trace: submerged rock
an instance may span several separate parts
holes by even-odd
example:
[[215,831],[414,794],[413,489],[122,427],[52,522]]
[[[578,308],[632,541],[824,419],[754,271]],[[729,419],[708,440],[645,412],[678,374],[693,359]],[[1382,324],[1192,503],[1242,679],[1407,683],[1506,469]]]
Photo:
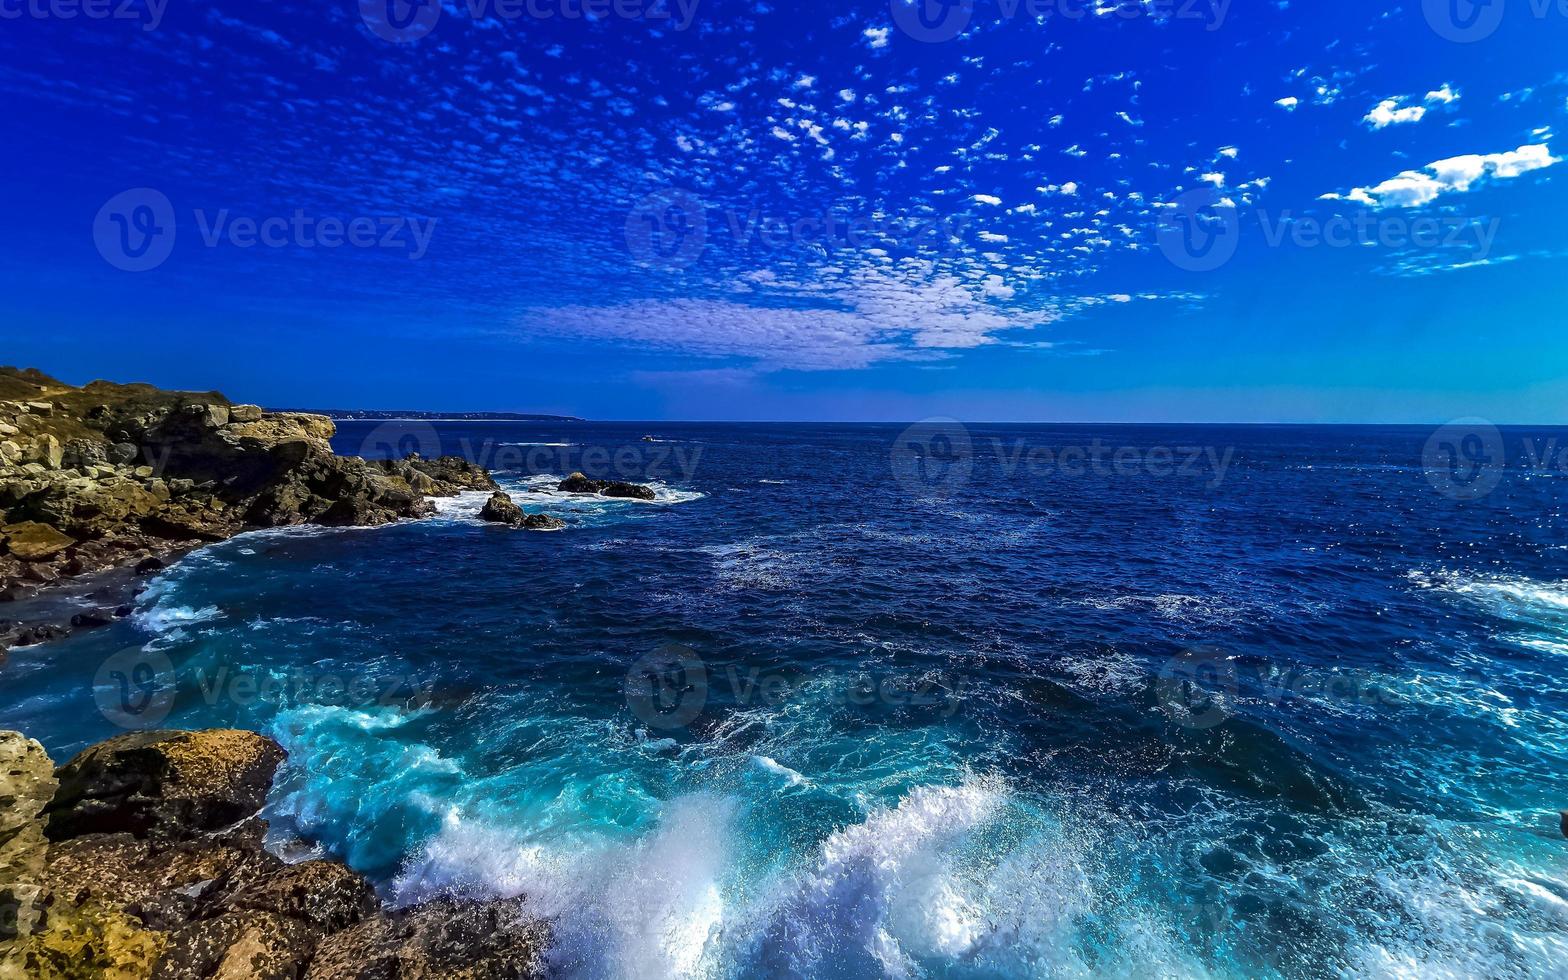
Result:
[[610,497],[637,499],[651,501],[657,498],[652,488],[642,485],[625,482],[590,479],[581,472],[575,472],[559,483],[557,489],[567,493],[594,494]]

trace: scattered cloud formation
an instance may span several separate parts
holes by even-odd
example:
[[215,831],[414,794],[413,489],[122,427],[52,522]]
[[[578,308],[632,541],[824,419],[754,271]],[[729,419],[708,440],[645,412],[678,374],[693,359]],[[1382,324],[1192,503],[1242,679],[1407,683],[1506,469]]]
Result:
[[1419,170],[1407,171],[1373,186],[1355,188],[1343,195],[1331,193],[1322,196],[1326,200],[1347,200],[1375,207],[1414,207],[1428,204],[1442,194],[1467,192],[1484,178],[1504,180],[1555,165],[1562,160],[1552,156],[1547,144],[1528,144],[1511,151],[1487,154],[1469,154],[1436,161]]

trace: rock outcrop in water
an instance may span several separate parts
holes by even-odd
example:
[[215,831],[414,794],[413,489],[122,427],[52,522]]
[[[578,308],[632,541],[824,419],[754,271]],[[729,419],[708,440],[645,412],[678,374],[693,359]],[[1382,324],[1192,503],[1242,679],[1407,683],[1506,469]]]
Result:
[[247,731],[133,732],[89,748],[57,771],[40,745],[17,732],[0,732],[0,909],[0,977],[178,980],[233,978],[344,980],[465,977],[481,980],[542,976],[551,930],[519,899],[484,901],[441,899],[405,910],[383,910],[364,878],[333,860],[288,864],[262,847],[267,823],[255,817],[284,753],[275,742]]
[[498,490],[493,493],[479,513],[480,519],[488,522],[499,523],[531,530],[556,530],[565,526],[564,522],[545,514],[527,514],[503,491]]
[[[148,385],[96,381],[77,389],[33,370],[0,369],[0,599],[69,577],[178,552],[252,528],[299,524],[376,525],[433,512],[427,497],[497,488],[487,471],[456,457],[372,461],[332,453],[333,422],[326,417],[299,413],[270,413],[252,405],[233,405],[220,394],[165,391]],[[0,624],[0,648],[37,637],[35,624]]]
[[559,483],[557,489],[563,492],[582,494],[596,494],[601,496],[636,499],[651,501],[657,499],[654,490],[647,486],[625,482],[593,479],[580,472],[574,472]]

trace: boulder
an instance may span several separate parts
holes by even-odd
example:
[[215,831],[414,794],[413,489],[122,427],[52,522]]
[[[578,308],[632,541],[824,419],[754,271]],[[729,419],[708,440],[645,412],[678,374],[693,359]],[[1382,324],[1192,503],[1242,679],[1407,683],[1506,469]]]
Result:
[[497,490],[487,501],[479,515],[481,520],[534,530],[556,530],[565,526],[564,522],[547,514],[527,514],[503,491]]
[[46,434],[36,437],[26,457],[29,462],[35,462],[50,470],[59,469],[64,461],[64,447],[58,438],[50,434]]
[[259,406],[251,404],[242,404],[229,406],[229,423],[247,423],[260,421],[263,415],[263,411]]
[[655,492],[649,487],[625,482],[590,479],[580,472],[575,472],[559,483],[557,489],[563,492],[583,494],[596,494],[609,497],[627,498],[651,501],[656,499]]
[[305,980],[438,980],[484,980],[546,976],[544,953],[551,939],[548,926],[528,913],[523,899],[480,902],[441,900],[377,917],[326,938],[318,945]]
[[7,551],[17,559],[27,562],[36,562],[48,559],[60,554],[77,542],[73,539],[45,523],[28,520],[0,528]]
[[525,515],[523,526],[526,530],[547,531],[559,530],[565,527],[565,522],[548,514],[537,513]]
[[479,518],[485,521],[506,524],[512,526],[522,526],[527,516],[505,491],[496,490],[487,501],[479,513]]
[[231,824],[255,813],[263,803],[275,771],[286,755],[272,739],[241,730],[171,731],[129,732],[88,748],[58,770],[59,790],[49,805],[47,832],[51,840],[60,841],[85,834],[126,832],[139,837],[182,839]]
[[203,429],[215,429],[227,425],[230,420],[230,409],[227,404],[196,404],[185,406],[184,413]]

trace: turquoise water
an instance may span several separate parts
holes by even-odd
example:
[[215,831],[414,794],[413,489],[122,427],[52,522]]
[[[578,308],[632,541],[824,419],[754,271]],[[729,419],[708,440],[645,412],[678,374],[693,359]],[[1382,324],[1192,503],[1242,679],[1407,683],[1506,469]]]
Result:
[[[668,426],[656,429],[587,425],[442,428],[444,448],[486,457],[518,502],[568,519],[559,534],[511,532],[475,520],[483,493],[444,502],[439,517],[377,529],[290,529],[252,533],[199,551],[155,579],[129,622],[14,655],[3,671],[5,718],[62,756],[127,724],[238,725],[272,733],[290,752],[267,810],[277,845],[297,854],[299,837],[363,870],[396,903],[447,893],[526,895],[557,924],[556,966],[574,976],[1553,976],[1568,964],[1568,848],[1554,824],[1567,799],[1568,585],[1559,578],[1564,481],[1550,474],[1510,473],[1485,501],[1455,501],[1436,493],[1420,468],[1424,432],[1404,429],[971,427],[963,482],[927,495],[899,469],[900,427]],[[1158,447],[1212,449],[1187,473],[1143,465],[1095,473],[1018,466],[1018,447],[1088,446],[1096,438],[1158,461]],[[596,445],[657,485],[655,503],[558,497],[548,487]],[[357,452],[373,433],[346,425],[338,448]]]

